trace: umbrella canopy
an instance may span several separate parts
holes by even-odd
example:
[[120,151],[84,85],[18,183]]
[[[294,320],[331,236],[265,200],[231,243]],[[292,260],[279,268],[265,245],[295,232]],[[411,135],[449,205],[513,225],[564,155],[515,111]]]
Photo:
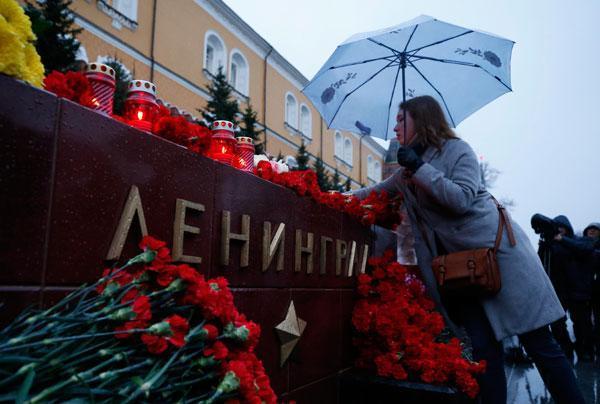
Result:
[[341,44],[303,90],[331,128],[363,133],[386,139],[394,126],[399,104],[404,100],[423,95],[433,96],[442,106],[449,124],[454,127],[467,117],[502,94],[511,91],[510,74],[510,59],[514,42],[492,34],[460,27],[424,15],[397,26],[371,32],[356,34]]

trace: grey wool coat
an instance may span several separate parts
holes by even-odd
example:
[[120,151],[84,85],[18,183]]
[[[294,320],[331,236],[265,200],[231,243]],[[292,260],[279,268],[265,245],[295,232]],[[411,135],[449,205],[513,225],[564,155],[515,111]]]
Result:
[[[373,190],[384,190],[391,195],[402,193],[414,234],[418,264],[431,297],[440,305],[440,300],[431,266],[432,257],[437,255],[435,238],[448,253],[476,248],[493,247],[498,227],[499,215],[498,210],[490,195],[481,184],[480,166],[476,155],[467,143],[459,139],[450,139],[442,145],[441,151],[430,146],[421,157],[425,163],[409,178],[405,176],[402,167],[381,183],[353,192],[358,198],[364,198]],[[517,245],[511,246],[505,229],[497,256],[502,284],[501,291],[495,296],[482,299],[481,303],[498,340],[530,331],[562,318],[565,314],[554,290],[531,243],[520,226],[511,220]],[[417,217],[422,226],[416,224]],[[428,243],[423,240],[428,237]]]

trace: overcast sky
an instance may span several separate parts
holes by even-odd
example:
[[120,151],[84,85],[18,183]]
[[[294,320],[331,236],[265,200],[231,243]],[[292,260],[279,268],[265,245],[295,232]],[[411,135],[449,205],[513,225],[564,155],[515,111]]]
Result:
[[457,134],[472,145],[476,152],[501,172],[492,193],[499,198],[514,199],[513,218],[525,229],[534,243],[538,241],[529,224],[531,215],[537,212],[550,216],[565,214],[579,232],[591,221],[600,221],[600,64],[600,0],[576,0],[569,2],[555,0],[465,1],[431,0],[400,1],[396,0],[335,0],[331,1],[315,0],[292,1],[282,0],[224,0],[230,7],[281,54],[310,80],[338,45],[354,33],[393,26],[422,14],[426,14],[450,23],[493,33],[515,41],[512,57],[512,92],[502,96],[468,118],[456,128]]

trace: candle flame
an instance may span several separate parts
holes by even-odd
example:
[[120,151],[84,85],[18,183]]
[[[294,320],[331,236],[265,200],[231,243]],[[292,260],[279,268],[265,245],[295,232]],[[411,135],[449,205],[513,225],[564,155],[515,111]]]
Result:
[[143,120],[144,116],[144,115],[143,111],[139,111],[138,110],[137,115],[138,120]]

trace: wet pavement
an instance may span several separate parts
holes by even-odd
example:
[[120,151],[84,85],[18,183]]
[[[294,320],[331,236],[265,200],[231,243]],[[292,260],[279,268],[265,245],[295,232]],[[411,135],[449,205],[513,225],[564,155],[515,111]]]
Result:
[[[517,364],[507,365],[505,369],[507,378],[508,390],[507,404],[525,404],[534,403],[539,404],[554,403],[545,387],[541,378],[535,366],[522,363]],[[590,361],[580,362],[575,357],[574,367],[577,378],[587,404],[600,404],[600,362],[594,363]]]

